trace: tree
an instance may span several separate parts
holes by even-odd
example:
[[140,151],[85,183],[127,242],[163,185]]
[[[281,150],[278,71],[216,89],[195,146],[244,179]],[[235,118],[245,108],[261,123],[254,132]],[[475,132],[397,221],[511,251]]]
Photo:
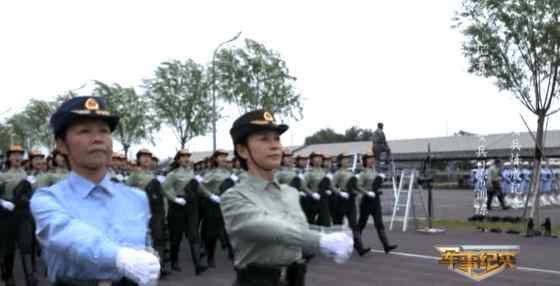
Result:
[[305,145],[320,144],[333,143],[344,142],[345,140],[345,136],[334,131],[334,130],[330,128],[326,128],[318,131],[312,135],[308,137],[305,138]]
[[363,129],[356,126],[353,126],[345,131],[344,136],[345,137],[345,141],[353,142],[358,141],[371,141],[373,137],[373,131],[370,129]]
[[6,130],[4,130],[10,134],[11,143],[13,144],[17,143],[22,145],[25,149],[29,150],[34,147],[43,147],[48,148],[52,146],[53,142],[49,127],[49,121],[50,117],[54,111],[53,105],[47,101],[31,99],[24,110],[11,116],[6,123]]
[[[531,211],[532,218],[538,206],[540,163],[542,156],[545,119],[559,110],[552,107],[553,102],[557,101],[559,92],[557,88],[560,60],[560,1],[554,0],[463,0],[461,9],[454,19],[454,27],[461,29],[465,37],[463,48],[464,54],[468,61],[468,71],[479,76],[494,79],[499,90],[508,91],[512,94],[532,113],[537,117],[537,127],[533,168],[533,174],[532,189],[535,194],[535,202]],[[538,223],[538,211],[536,220]]]
[[155,78],[146,81],[146,86],[148,89],[148,95],[154,108],[156,113],[162,122],[171,128],[180,143],[182,149],[190,139],[196,136],[203,135],[209,131],[212,120],[212,113],[211,102],[205,70],[202,66],[189,59],[183,63],[177,60],[161,63],[155,73]]
[[281,59],[279,54],[273,50],[269,50],[262,44],[250,39],[246,39],[244,48],[223,49],[217,55],[212,68],[215,78],[215,87],[220,95],[226,102],[238,105],[244,112],[261,108],[266,109],[280,116],[292,118],[298,120],[302,118],[302,110],[301,95],[296,94],[294,86],[296,78],[290,74],[285,61]]
[[153,143],[153,132],[159,129],[159,123],[149,103],[147,96],[142,96],[137,94],[134,88],[131,87],[125,88],[116,83],[109,85],[99,81],[95,81],[95,87],[93,91],[94,95],[104,98],[107,104],[107,108],[112,114],[116,114],[120,117],[118,126],[114,132],[114,136],[121,144],[124,150],[125,156],[128,157],[128,151],[132,144],[138,144],[146,140]]

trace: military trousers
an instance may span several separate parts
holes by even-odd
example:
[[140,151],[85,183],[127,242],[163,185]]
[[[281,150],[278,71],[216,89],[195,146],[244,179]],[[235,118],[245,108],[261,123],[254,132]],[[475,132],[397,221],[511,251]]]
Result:
[[345,217],[348,221],[349,227],[353,230],[357,230],[357,219],[356,198],[354,195],[350,195],[349,198],[345,198],[338,196],[336,206],[334,217],[334,224],[338,225],[342,224]]

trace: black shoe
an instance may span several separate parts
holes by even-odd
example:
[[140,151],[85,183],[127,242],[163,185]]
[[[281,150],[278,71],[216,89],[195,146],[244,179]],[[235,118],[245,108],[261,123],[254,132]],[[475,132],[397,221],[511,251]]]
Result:
[[172,270],[177,272],[181,272],[182,271],[181,267],[177,264],[172,264]]
[[366,255],[366,254],[371,252],[371,248],[364,248],[359,250],[358,249],[358,253],[361,257],[365,255]]
[[213,259],[208,259],[208,263],[207,263],[209,268],[214,268],[216,267],[215,262],[215,260]]
[[16,285],[14,280],[13,278],[9,278],[9,279],[5,281],[5,286],[14,286]]
[[197,275],[197,276],[201,274],[207,270],[209,268],[206,266],[197,266],[195,269],[195,275]]
[[386,247],[384,247],[385,254],[387,254],[398,247],[397,245],[389,245]]

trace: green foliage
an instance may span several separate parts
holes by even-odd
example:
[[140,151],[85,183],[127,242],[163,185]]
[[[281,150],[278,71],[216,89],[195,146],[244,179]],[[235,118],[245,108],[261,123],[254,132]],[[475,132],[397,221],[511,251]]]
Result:
[[107,103],[107,107],[110,112],[119,116],[120,118],[117,128],[113,134],[113,138],[117,139],[124,148],[125,154],[128,158],[128,151],[132,144],[138,144],[146,140],[153,142],[153,132],[159,129],[159,122],[156,116],[150,107],[149,101],[147,96],[138,95],[133,87],[125,88],[116,83],[109,85],[96,80],[93,94],[101,97],[105,99]]
[[189,59],[183,63],[179,61],[162,62],[156,71],[154,78],[146,81],[149,96],[157,114],[161,121],[172,129],[180,143],[182,149],[188,141],[194,137],[205,134],[209,131],[212,120],[212,113],[211,102],[205,70],[202,66]]
[[560,9],[560,1],[552,0],[464,0],[461,11],[456,14],[454,27],[461,29],[465,37],[464,46],[464,54],[468,61],[469,72],[485,77],[495,79],[498,89],[510,91],[534,114],[543,116],[551,114],[550,108],[554,98],[558,97],[558,69],[560,62],[560,27],[559,23]]
[[229,103],[233,103],[239,106],[244,112],[261,108],[269,110],[278,115],[285,117],[293,118],[297,120],[302,118],[302,100],[301,95],[295,93],[294,85],[296,78],[290,74],[285,61],[281,59],[279,54],[273,50],[269,50],[262,44],[250,39],[246,39],[244,48],[225,49],[218,53],[211,69],[211,75],[215,77],[215,87],[220,97]]
[[30,101],[22,112],[13,115],[7,120],[4,131],[10,133],[9,137],[12,144],[21,144],[27,150],[37,147],[43,147],[48,148],[52,147],[53,143],[49,128],[49,119],[54,110],[53,105],[47,101],[32,99]]
[[322,129],[310,136],[305,138],[305,145],[318,144],[334,143],[347,142],[368,141],[372,140],[373,132],[371,129],[364,129],[354,126],[345,131],[344,134],[340,134],[329,128]]

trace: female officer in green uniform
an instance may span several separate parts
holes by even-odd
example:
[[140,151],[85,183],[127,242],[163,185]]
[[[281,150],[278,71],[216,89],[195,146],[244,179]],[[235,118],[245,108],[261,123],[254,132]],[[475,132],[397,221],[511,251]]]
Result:
[[33,221],[29,208],[29,201],[31,194],[30,183],[27,193],[20,193],[19,187],[26,179],[27,175],[21,165],[24,149],[19,145],[11,145],[6,153],[7,159],[6,166],[8,170],[0,175],[0,260],[2,279],[7,286],[14,285],[13,272],[16,241],[20,254],[27,285],[32,286],[38,283],[33,270],[32,259]]
[[40,189],[40,188],[52,186],[66,177],[68,173],[67,161],[66,156],[55,149],[51,154],[52,160],[52,166],[54,167],[47,172],[41,175],[37,178],[36,189]]
[[243,286],[250,285],[286,285],[295,286],[304,285],[305,277],[305,264],[301,263],[303,250],[323,253],[334,257],[336,261],[340,262],[348,258],[352,251],[353,241],[346,232],[334,232],[326,234],[311,230],[298,203],[299,194],[291,187],[279,184],[273,178],[275,169],[280,165],[282,151],[279,136],[288,129],[287,125],[276,123],[271,113],[261,110],[257,110],[245,114],[235,121],[230,131],[234,145],[235,155],[240,161],[242,168],[248,171],[248,177],[222,195],[221,207],[224,217],[226,227],[234,249],[234,265],[237,275],[235,285]]
[[[306,213],[309,223],[324,226],[331,226],[331,211],[329,205],[329,196],[331,196],[334,189],[330,180],[326,181],[327,177],[327,173],[322,167],[323,160],[325,156],[318,152],[312,152],[309,156],[310,163],[312,167],[305,175],[304,180],[307,186],[311,191],[311,195],[306,197],[307,198],[308,212]],[[330,185],[325,188],[320,188],[320,182],[328,182]]]
[[144,148],[139,150],[136,154],[136,159],[139,169],[131,173],[127,179],[127,185],[146,191],[151,212],[151,217],[149,223],[149,227],[154,249],[158,252],[161,268],[160,275],[165,276],[171,273],[165,254],[166,254],[167,228],[165,221],[165,205],[162,188],[158,179],[151,169],[153,164],[152,159],[152,154],[149,150]]
[[[214,268],[215,266],[215,249],[216,243],[221,232],[223,232],[224,226],[222,214],[218,202],[208,198],[209,199],[203,199],[202,212],[203,218],[202,216],[201,234],[207,256],[207,260],[208,266]],[[231,177],[231,172],[227,169],[228,159],[228,152],[224,150],[219,149],[214,152],[209,161],[212,169],[208,169],[204,177],[203,186],[211,193],[216,196],[221,195],[220,187],[225,180]]]
[[199,203],[202,199],[200,186],[193,186],[193,180],[203,181],[196,177],[190,165],[190,159],[191,153],[184,149],[176,153],[172,166],[173,170],[167,176],[163,185],[164,195],[170,200],[168,219],[170,234],[171,261],[173,270],[178,271],[182,270],[178,263],[178,255],[184,231],[186,232],[188,239],[196,276],[202,273],[207,269],[207,265],[202,263],[200,256],[200,242],[199,227],[200,223],[199,216]]
[[362,189],[357,186],[357,179],[350,169],[350,162],[349,160],[351,156],[346,154],[340,154],[338,157],[339,165],[339,169],[335,174],[333,180],[333,184],[338,187],[339,192],[337,198],[336,208],[334,211],[334,224],[342,224],[344,217],[346,217],[349,225],[352,230],[354,239],[354,246],[360,256],[362,256],[370,251],[369,247],[364,249],[357,225],[357,220],[356,199],[358,194],[367,195],[371,195],[373,194],[368,194]]
[[368,193],[373,192],[373,194],[365,195],[362,198],[360,204],[360,213],[358,223],[359,232],[362,233],[366,226],[370,215],[372,216],[376,230],[377,230],[378,236],[383,246],[385,253],[388,253],[398,246],[389,244],[383,221],[381,204],[380,199],[380,195],[383,193],[378,189],[380,189],[384,176],[383,174],[378,174],[375,170],[375,158],[373,154],[370,153],[363,155],[362,160],[364,170],[360,173],[358,183],[359,187],[365,190],[368,190]]

